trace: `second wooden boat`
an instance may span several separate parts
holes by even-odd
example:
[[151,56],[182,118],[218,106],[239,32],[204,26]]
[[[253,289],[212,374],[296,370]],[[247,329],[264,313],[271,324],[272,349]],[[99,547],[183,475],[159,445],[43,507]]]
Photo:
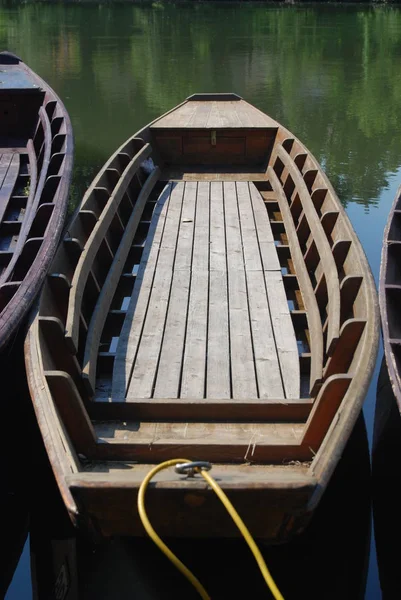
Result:
[[400,267],[401,263],[401,185],[398,190],[389,214],[384,234],[381,262],[379,290],[379,297],[385,357],[389,376],[394,395],[400,411],[401,411],[401,332],[400,321],[401,277]]
[[4,350],[20,326],[41,286],[55,253],[61,234],[66,214],[73,159],[73,141],[70,120],[63,104],[51,88],[15,55],[1,51],[0,56],[0,351]]
[[[376,358],[378,339],[378,317],[375,287],[366,257],[336,194],[313,156],[291,132],[234,94],[210,95],[195,95],[130,138],[111,157],[90,186],[53,263],[29,329],[25,351],[30,390],[38,421],[62,496],[73,520],[106,535],[144,533],[135,507],[138,487],[151,466],[166,459],[180,457],[213,462],[212,473],[232,500],[254,535],[278,542],[305,528],[325,489],[360,412]],[[153,525],[162,535],[211,537],[237,535],[229,517],[201,478],[187,478],[172,472],[163,472],[147,494]]]

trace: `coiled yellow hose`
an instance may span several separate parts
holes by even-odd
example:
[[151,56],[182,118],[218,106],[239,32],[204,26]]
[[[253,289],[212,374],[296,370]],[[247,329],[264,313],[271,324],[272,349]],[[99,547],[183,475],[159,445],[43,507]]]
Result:
[[[140,518],[147,533],[152,540],[177,568],[189,581],[198,592],[203,600],[212,600],[200,582],[194,575],[178,558],[161,539],[153,528],[150,522],[145,509],[145,495],[148,485],[151,480],[158,472],[181,463],[189,463],[189,460],[180,458],[166,461],[156,466],[147,474],[142,483],[139,490],[137,504]],[[217,495],[223,504],[246,541],[253,554],[265,581],[271,592],[276,600],[285,600],[277,587],[257,546],[248,529],[224,492],[214,479],[204,469],[197,469],[198,473],[203,476],[206,481]]]

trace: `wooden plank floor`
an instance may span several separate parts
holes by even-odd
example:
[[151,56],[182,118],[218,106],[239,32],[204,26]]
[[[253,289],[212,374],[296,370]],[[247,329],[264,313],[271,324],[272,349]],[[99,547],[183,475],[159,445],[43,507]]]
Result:
[[174,110],[153,123],[152,128],[202,128],[206,129],[231,128],[277,128],[277,123],[253,106],[242,100],[227,101],[195,100],[189,100]]
[[138,398],[244,399],[257,398],[299,398],[300,390],[299,362],[297,345],[270,223],[262,198],[252,182],[199,182],[168,183],[157,203],[130,304],[118,344],[113,376],[112,400],[134,401]]

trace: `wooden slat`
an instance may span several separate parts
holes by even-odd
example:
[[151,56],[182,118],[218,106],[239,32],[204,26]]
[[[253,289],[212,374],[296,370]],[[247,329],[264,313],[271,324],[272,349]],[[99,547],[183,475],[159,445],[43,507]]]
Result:
[[121,399],[125,398],[132,366],[136,355],[146,314],[159,252],[172,186],[168,184],[159,197],[153,213],[152,219],[135,282],[134,288],[116,350],[116,359],[114,363],[112,395],[113,399]]
[[54,401],[63,423],[74,446],[76,452],[82,453],[88,457],[95,454],[96,436],[91,422],[85,409],[81,396],[72,379],[68,373],[61,371],[43,371]]
[[180,398],[203,398],[205,393],[206,350],[207,338],[209,269],[209,230],[210,208],[210,184],[206,182],[198,182],[196,205],[196,215],[193,248],[192,265],[192,273],[189,302],[187,326],[181,385]]
[[[37,191],[37,168],[36,157],[32,140],[29,140],[27,146],[29,158],[30,171],[29,188],[29,194],[27,200],[25,213],[20,233],[18,237],[17,243],[14,249],[14,253],[7,267],[0,276],[0,283],[7,280],[11,274],[19,257],[28,235],[32,224],[36,214],[39,202],[40,196]],[[48,161],[43,163],[42,170],[46,176]],[[45,143],[49,143],[49,153],[52,140],[45,137]],[[45,112],[41,106],[41,111]]]
[[152,397],[153,390],[165,325],[172,281],[172,277],[182,206],[184,187],[184,183],[176,185],[172,190],[160,248],[159,255],[145,320],[139,346],[128,385],[131,394],[141,397]]
[[320,383],[322,378],[323,366],[323,338],[322,327],[319,310],[311,282],[304,261],[302,251],[299,244],[295,228],[288,203],[278,178],[273,169],[269,167],[268,172],[271,184],[277,195],[281,213],[286,224],[286,231],[291,251],[291,255],[297,276],[303,298],[307,311],[308,326],[311,343],[311,350],[312,356],[311,360],[310,389],[312,393],[316,384]]
[[196,105],[195,112],[191,118],[188,122],[188,127],[201,128],[205,128],[207,122],[211,111],[211,103],[208,102],[206,103],[203,102]]
[[352,376],[346,375],[334,375],[325,381],[317,397],[305,427],[302,443],[310,446],[315,453],[319,448],[345,395],[352,380]]
[[207,357],[206,398],[231,398],[230,372],[230,348],[228,318],[227,262],[226,251],[223,193],[222,183],[212,182],[210,186],[210,208],[211,216],[210,220],[209,291]]
[[300,394],[300,375],[297,343],[284,289],[281,273],[272,271],[264,271],[266,286],[274,334],[286,398],[298,398]]
[[2,222],[8,205],[8,202],[12,193],[19,173],[20,159],[19,154],[15,153],[12,157],[9,167],[6,173],[2,184],[0,188],[0,223]]
[[105,423],[95,424],[95,431],[99,440],[97,449],[98,457],[110,458],[118,456],[120,459],[149,460],[149,452],[154,453],[158,461],[166,459],[172,453],[195,456],[201,460],[243,462],[249,460],[256,462],[268,461],[277,462],[293,457],[297,460],[311,460],[312,450],[300,442],[305,425],[298,423],[215,423],[202,423],[182,422],[160,423],[142,422],[139,430],[136,422],[123,424]]
[[66,324],[66,338],[72,349],[76,352],[78,348],[79,326],[79,321],[77,317],[80,311],[84,289],[95,257],[110,225],[118,209],[120,203],[131,181],[134,174],[141,164],[151,153],[151,147],[147,143],[134,157],[124,171],[113,191],[100,219],[93,228],[83,252],[80,257],[72,282],[72,290],[70,294],[68,312]]
[[120,277],[147,200],[159,176],[160,172],[159,168],[156,168],[146,181],[140,193],[136,202],[110,269],[108,273],[96,304],[94,312],[90,322],[86,341],[83,365],[83,376],[88,385],[88,391],[91,395],[94,394],[96,373],[96,358],[105,321]]
[[[248,184],[240,182],[236,184],[241,228],[241,233],[244,256],[247,285],[247,290],[254,356],[257,378],[259,397],[264,398],[285,398],[276,347],[272,326],[271,318],[260,254]],[[270,248],[277,260],[277,255],[274,244],[270,244]],[[281,273],[279,273],[277,284],[282,286],[284,290]],[[261,217],[268,221],[268,212],[264,209]],[[265,247],[265,256],[267,253],[267,247]],[[293,332],[294,341],[296,342]]]
[[212,414],[213,421],[234,422],[251,420],[257,422],[272,421],[277,420],[283,422],[306,422],[314,401],[309,398],[293,400],[275,399],[266,399],[262,401],[258,398],[237,400],[232,398],[228,401],[226,396],[218,399],[208,396],[204,399],[185,399],[161,398],[142,399],[128,396],[126,400],[119,403],[99,400],[90,406],[90,414],[93,419],[104,420],[111,419],[168,420],[209,420]]
[[264,270],[274,270],[281,271],[279,260],[275,248],[274,238],[269,219],[267,217],[267,211],[262,198],[260,194],[253,183],[249,183],[249,187],[257,234],[262,262]]
[[228,276],[229,318],[232,388],[233,398],[257,397],[256,377],[253,353],[246,284],[238,210],[235,183],[226,182],[223,184],[226,236]]
[[165,329],[160,356],[154,393],[155,398],[164,397],[177,398],[179,393],[186,327],[186,321],[191,275],[193,238],[194,234],[195,211],[197,184],[188,182],[185,186],[174,267],[174,271],[170,298]]
[[0,158],[0,188],[1,188],[5,177],[10,166],[13,155],[12,153],[3,153]]
[[312,236],[318,250],[320,258],[325,274],[328,291],[328,324],[327,351],[330,352],[332,347],[338,338],[340,327],[340,293],[338,275],[336,266],[329,243],[323,230],[316,211],[305,183],[299,171],[284,148],[280,144],[277,148],[277,154],[288,170],[296,186],[298,194],[300,195],[304,212],[307,217]]

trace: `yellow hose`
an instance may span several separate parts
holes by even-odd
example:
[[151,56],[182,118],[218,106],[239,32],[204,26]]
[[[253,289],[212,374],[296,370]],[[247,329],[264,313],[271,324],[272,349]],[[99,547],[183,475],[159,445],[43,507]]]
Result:
[[[181,463],[187,463],[191,461],[181,458],[166,461],[156,466],[147,474],[142,483],[139,490],[137,504],[140,518],[148,535],[159,548],[169,559],[182,574],[186,577],[204,600],[210,600],[210,597],[200,582],[193,574],[164,543],[153,528],[148,518],[145,508],[145,495],[148,485],[151,480],[158,472]],[[201,474],[219,498],[223,504],[246,541],[254,556],[264,579],[272,594],[275,600],[285,600],[276,585],[258,548],[248,529],[224,492],[214,479],[203,468],[196,471]]]

